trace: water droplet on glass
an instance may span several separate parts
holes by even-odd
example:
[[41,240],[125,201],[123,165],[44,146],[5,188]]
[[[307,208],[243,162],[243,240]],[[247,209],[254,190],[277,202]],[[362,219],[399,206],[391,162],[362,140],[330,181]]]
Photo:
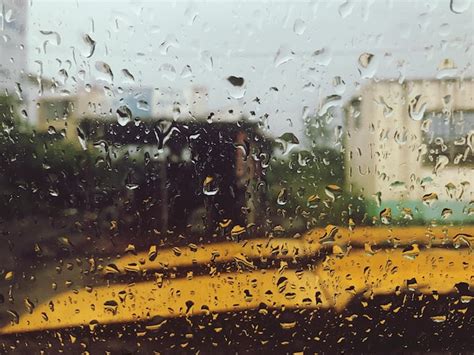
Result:
[[162,73],[162,77],[170,81],[174,81],[176,78],[176,71],[175,67],[171,64],[167,63],[165,63],[160,66],[159,71],[160,72]]
[[438,200],[438,196],[436,193],[432,192],[433,193],[430,193],[423,195],[422,200],[425,205],[429,207],[431,207],[432,206],[434,202]]
[[126,126],[132,119],[132,113],[129,107],[125,105],[121,106],[116,110],[116,115],[118,123],[122,126]]
[[244,78],[242,77],[232,76],[230,76],[226,79],[234,86],[236,86],[241,87],[244,83]]
[[413,220],[413,212],[411,208],[405,207],[403,207],[401,213],[403,218],[407,220]]
[[213,196],[217,194],[219,190],[219,188],[218,186],[215,178],[211,176],[207,176],[204,181],[203,184],[203,193],[208,196]]
[[450,9],[453,13],[457,14],[461,14],[463,13],[471,6],[472,2],[471,0],[450,0]]
[[95,67],[98,72],[99,70],[99,72],[107,75],[106,80],[111,81],[113,81],[114,76],[110,66],[106,63],[101,61],[97,61],[95,64]]
[[149,249],[148,256],[149,261],[153,262],[156,259],[157,255],[157,249],[156,245],[151,245]]
[[441,211],[441,216],[443,219],[447,219],[451,216],[452,216],[453,213],[452,209],[448,208],[443,208],[442,213]]
[[383,224],[390,224],[391,222],[392,216],[392,212],[391,208],[384,208],[380,213],[379,215],[380,219]]
[[327,113],[330,108],[343,106],[342,105],[342,99],[340,95],[331,95],[326,97],[322,104],[321,108],[319,109],[318,114],[319,116],[323,116]]
[[342,194],[342,188],[337,185],[334,184],[330,184],[325,187],[325,192],[328,197],[333,201],[337,198]]
[[34,303],[29,299],[27,298],[25,298],[24,303],[28,313],[32,314],[35,307]]
[[416,95],[410,102],[408,108],[408,113],[410,118],[416,121],[417,121],[421,120],[424,116],[425,111],[427,106],[427,104],[422,95]]
[[89,49],[87,53],[85,55],[86,58],[90,58],[94,54],[96,47],[96,41],[95,41],[87,34],[85,34],[83,38],[84,42],[88,45]]
[[109,300],[105,302],[104,303],[104,310],[113,314],[114,316],[117,312],[118,308],[118,303],[114,300]]
[[449,162],[449,158],[447,156],[443,155],[438,155],[436,161],[436,163],[433,170],[433,173],[437,175],[440,172],[447,166]]
[[301,19],[296,19],[293,26],[293,30],[297,35],[301,35],[305,32],[306,28],[306,22]]
[[76,127],[77,129],[77,131],[78,139],[83,150],[87,150],[87,143],[86,138],[84,133],[80,127]]
[[315,61],[316,64],[320,66],[325,66],[329,65],[332,59],[332,55],[329,49],[327,48],[322,48],[313,52],[312,56],[314,57]]
[[402,254],[405,258],[412,260],[413,260],[420,254],[420,250],[418,244],[415,243],[403,249]]
[[458,69],[456,65],[453,60],[449,58],[446,58],[442,60],[437,69],[438,69],[436,76],[437,79],[454,78],[458,75]]
[[246,230],[246,228],[242,226],[238,225],[236,225],[232,228],[231,232],[231,236],[234,237],[236,237],[242,235]]
[[449,183],[445,185],[445,188],[447,193],[450,198],[454,198],[457,190],[455,185],[451,182],[449,182]]
[[287,48],[283,46],[281,47],[280,47],[275,55],[274,60],[274,64],[275,68],[276,68],[284,64],[293,60],[294,58],[294,52]]
[[288,154],[291,150],[299,144],[299,140],[298,139],[294,134],[290,132],[286,132],[275,140],[277,142],[281,144],[283,148],[283,153],[281,154],[285,155]]
[[441,323],[446,321],[447,317],[444,315],[436,315],[438,316],[434,316],[430,317],[433,322],[437,323]]
[[14,276],[14,272],[12,271],[8,271],[7,273],[6,271],[4,278],[6,281],[10,281],[13,280]]
[[122,74],[128,81],[135,82],[135,78],[134,77],[128,69],[122,69],[121,72]]
[[316,208],[318,205],[320,201],[320,197],[317,195],[310,195],[307,200],[307,206],[310,208]]
[[345,18],[351,14],[353,10],[354,6],[354,2],[351,0],[347,0],[341,4],[338,9],[338,11],[339,13],[342,18]]
[[210,52],[206,50],[201,52],[200,55],[201,60],[204,66],[208,71],[212,71],[213,67],[213,58]]
[[365,69],[368,67],[373,59],[374,55],[366,52],[360,55],[358,61],[360,66]]
[[288,201],[288,191],[286,188],[282,188],[279,193],[277,197],[277,203],[280,205],[286,205],[286,204]]

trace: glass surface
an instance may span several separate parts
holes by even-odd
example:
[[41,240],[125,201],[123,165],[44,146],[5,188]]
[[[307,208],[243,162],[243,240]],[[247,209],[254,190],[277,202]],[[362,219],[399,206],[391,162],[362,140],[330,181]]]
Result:
[[0,353],[8,353],[264,353],[352,353],[403,352],[470,353],[474,351],[474,71],[474,4],[471,0],[368,1],[90,1],[0,0]]

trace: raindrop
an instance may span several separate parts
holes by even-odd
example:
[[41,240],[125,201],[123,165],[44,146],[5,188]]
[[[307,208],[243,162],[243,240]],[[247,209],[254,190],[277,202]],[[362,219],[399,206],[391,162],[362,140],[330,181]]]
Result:
[[25,298],[24,303],[28,313],[31,314],[32,314],[35,307],[34,303],[32,301],[27,298]]
[[328,197],[334,202],[336,198],[338,198],[342,193],[342,188],[337,185],[333,184],[332,184],[325,186],[325,192]]
[[434,202],[438,200],[438,196],[437,194],[433,192],[434,193],[430,193],[423,195],[422,200],[425,205],[429,207],[431,207],[432,206]]
[[160,66],[159,70],[162,74],[162,77],[170,81],[174,81],[176,78],[176,70],[173,65],[168,63],[165,63]]
[[434,316],[430,317],[433,322],[437,323],[441,323],[446,321],[447,317],[444,315],[436,315],[438,316]]
[[277,197],[277,203],[280,205],[286,205],[286,204],[288,201],[288,191],[286,188],[282,188],[279,193]]
[[128,69],[122,69],[121,71],[123,76],[128,80],[132,82],[136,81],[135,80],[134,76],[131,73]]
[[278,50],[274,58],[274,64],[275,68],[276,68],[294,59],[294,52],[287,48],[282,46]]
[[86,58],[90,58],[94,54],[96,47],[96,41],[95,41],[87,34],[85,34],[83,38],[84,42],[89,46],[89,51],[85,56]]
[[59,46],[61,43],[61,37],[59,34],[59,33],[52,31],[48,31],[40,30],[40,33],[45,36],[52,38],[52,40],[48,39],[43,42],[43,49],[44,53],[46,53],[46,49],[48,44],[50,43],[56,46]]
[[80,144],[83,150],[87,150],[87,145],[86,138],[84,133],[80,127],[77,127],[77,133]]
[[305,32],[306,28],[306,22],[301,19],[296,19],[293,26],[293,30],[297,35],[301,35]]
[[337,234],[339,230],[336,226],[332,225],[328,225],[325,229],[325,233],[323,235],[319,240],[321,244],[326,244],[335,242],[335,239]]
[[446,191],[448,195],[450,198],[454,198],[454,197],[456,193],[456,186],[451,182],[449,182],[449,183],[445,185]]
[[120,106],[116,111],[116,114],[118,123],[122,126],[126,126],[132,119],[132,113],[129,107],[125,105],[122,105],[124,106]]
[[453,13],[457,14],[461,14],[465,12],[470,6],[472,2],[471,0],[450,0],[450,9]]
[[239,225],[235,225],[232,229],[231,231],[231,235],[232,237],[236,237],[242,235],[246,230],[246,228]]
[[332,59],[332,55],[329,49],[325,48],[322,48],[317,50],[311,55],[316,59],[316,64],[321,66],[325,66],[329,65]]
[[453,78],[457,76],[458,69],[457,69],[456,65],[453,60],[449,58],[446,58],[442,60],[442,61],[439,65],[437,69],[438,69],[436,76],[437,79],[449,78]]
[[453,212],[452,209],[448,208],[443,208],[442,213],[441,211],[441,216],[443,219],[447,219],[452,216]]
[[114,76],[110,66],[106,63],[101,61],[97,61],[95,64],[95,66],[96,70],[104,74],[106,74],[109,81],[113,81]]
[[20,319],[19,315],[16,311],[12,310],[8,310],[7,312],[12,318],[12,322],[16,324],[20,323],[19,322],[19,318]]
[[206,50],[201,52],[200,55],[201,60],[204,65],[204,66],[208,71],[212,71],[213,67],[213,59],[210,52]]
[[384,208],[380,213],[379,215],[382,223],[385,224],[390,224],[391,222],[392,216],[392,212],[391,208]]
[[105,268],[104,270],[106,274],[115,274],[120,273],[120,271],[118,267],[114,264],[108,264]]
[[316,208],[318,205],[320,201],[320,197],[317,195],[310,195],[307,200],[307,207],[312,208]]
[[191,76],[192,76],[192,69],[189,65],[185,65],[182,70],[180,75],[182,79],[183,78],[187,78]]
[[457,248],[461,247],[462,244],[465,244],[468,248],[472,248],[472,244],[474,243],[474,239],[473,235],[471,235],[464,233],[457,233],[453,238],[453,245],[456,249]]
[[351,14],[353,10],[354,6],[354,2],[350,0],[346,0],[345,2],[340,5],[338,11],[341,17],[344,18],[345,18]]
[[236,86],[241,87],[244,83],[244,78],[242,77],[230,76],[226,79],[234,86]]
[[208,196],[213,196],[217,194],[219,190],[219,188],[217,185],[216,180],[215,178],[211,176],[207,176],[204,181],[203,184],[203,193]]
[[136,104],[136,105],[139,110],[145,111],[149,111],[150,109],[148,102],[144,100],[138,100]]
[[402,254],[405,258],[412,260],[413,260],[420,254],[420,250],[418,244],[415,243],[403,249]]
[[408,108],[408,113],[410,118],[416,121],[418,121],[422,119],[424,115],[427,105],[427,103],[422,99],[422,95],[416,95],[410,102]]
[[340,95],[330,95],[325,98],[324,102],[318,112],[318,116],[323,116],[327,113],[330,108],[336,107],[340,107],[342,104],[342,99]]
[[139,184],[133,183],[128,183],[125,185],[128,190],[136,190],[139,186]]
[[433,173],[437,175],[440,172],[447,166],[449,162],[449,158],[447,156],[443,155],[438,155],[436,161],[436,163],[433,170]]
[[6,281],[10,281],[13,280],[14,276],[14,272],[13,271],[9,271],[5,274],[4,278]]
[[109,300],[105,302],[104,303],[104,310],[113,314],[114,316],[117,312],[118,308],[118,303],[114,300]]
[[298,139],[294,134],[290,132],[286,132],[275,140],[277,142],[283,145],[283,155],[284,155],[288,154],[291,150],[299,144],[299,140]]
[[342,95],[345,91],[346,85],[344,81],[340,76],[337,76],[333,78],[333,86],[337,95]]
[[153,262],[156,259],[157,255],[157,249],[156,245],[151,245],[149,249],[148,256],[149,261]]
[[413,220],[413,212],[411,208],[406,207],[404,208],[403,208],[401,212],[404,219],[407,220]]
[[370,53],[364,53],[359,56],[358,62],[361,67],[365,69],[368,68],[368,67],[373,59],[374,55]]
[[405,182],[401,181],[394,181],[394,182],[390,184],[390,189],[394,190],[395,191],[404,191],[406,190],[406,186]]

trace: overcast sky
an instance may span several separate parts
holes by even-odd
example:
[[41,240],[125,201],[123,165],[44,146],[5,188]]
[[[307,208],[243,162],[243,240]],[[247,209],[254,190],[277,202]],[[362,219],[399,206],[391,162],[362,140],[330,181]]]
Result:
[[[248,111],[255,110],[258,116],[268,112],[272,133],[277,134],[289,131],[301,135],[302,115],[305,105],[310,112],[317,112],[326,96],[342,92],[343,87],[333,87],[334,77],[339,76],[345,83],[343,101],[355,95],[359,86],[372,79],[436,78],[439,63],[445,58],[451,58],[458,68],[456,76],[473,77],[474,6],[471,1],[459,0],[450,6],[450,0],[404,1],[327,1],[229,2],[97,1],[66,0],[56,1],[30,0],[28,30],[28,65],[31,72],[38,73],[40,60],[44,76],[60,78],[59,70],[65,69],[69,74],[68,85],[74,84],[70,77],[79,78],[81,69],[85,74],[81,82],[89,83],[102,78],[112,87],[133,85],[120,70],[127,69],[135,78],[134,86],[168,88],[179,91],[192,85],[204,85],[209,89],[210,107],[215,108],[238,104]],[[245,78],[244,88],[238,91],[225,79],[231,75]],[[113,82],[97,69],[97,62],[107,62],[114,75]],[[375,55],[368,68],[361,68],[358,59],[363,52]],[[90,58],[91,46],[83,39],[86,34],[97,43],[95,51]],[[58,32],[60,43],[56,35],[46,35],[44,31]],[[253,100],[260,97],[260,104]]]

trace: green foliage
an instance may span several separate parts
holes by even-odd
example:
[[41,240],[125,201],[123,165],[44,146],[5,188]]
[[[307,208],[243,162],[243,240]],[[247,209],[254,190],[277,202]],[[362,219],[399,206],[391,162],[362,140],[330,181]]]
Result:
[[54,135],[46,133],[37,133],[24,121],[17,116],[16,102],[9,97],[1,97],[0,102],[0,123],[2,128],[0,132],[0,215],[4,217],[20,216],[34,214],[48,214],[61,209],[72,208],[81,209],[90,208],[96,198],[95,193],[101,190],[100,186],[107,183],[107,176],[112,177],[116,176],[103,167],[95,165],[96,155],[90,152],[82,150],[80,146],[65,140],[59,135]]
[[[288,231],[298,232],[318,226],[324,226],[328,224],[347,225],[350,217],[356,223],[360,223],[364,218],[364,210],[363,203],[349,194],[343,192],[344,182],[344,166],[342,153],[328,148],[314,148],[313,151],[302,151],[290,153],[288,157],[273,160],[267,172],[267,180],[269,187],[270,206],[273,225],[281,225]],[[337,195],[334,200],[325,192],[327,185],[335,185],[341,188],[341,193]]]

